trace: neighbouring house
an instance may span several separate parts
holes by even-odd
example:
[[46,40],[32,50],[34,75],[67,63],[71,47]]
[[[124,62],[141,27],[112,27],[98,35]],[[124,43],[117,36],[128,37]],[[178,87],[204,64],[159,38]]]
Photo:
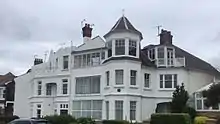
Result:
[[14,79],[16,76],[9,72],[10,73],[8,73],[4,75],[0,75],[0,116],[12,116],[13,114],[14,97],[15,84]]
[[15,79],[16,84],[15,95],[15,107],[14,114],[22,118],[39,117],[47,115],[60,114],[70,114],[77,118],[80,117],[92,117],[99,120],[105,119],[130,120],[142,121],[148,119],[152,113],[154,113],[158,105],[171,101],[172,97],[172,93],[177,85],[184,83],[187,91],[191,94],[206,85],[210,83],[215,79],[219,78],[220,74],[215,68],[208,63],[173,44],[171,31],[161,30],[159,44],[141,47],[141,43],[143,39],[142,33],[136,29],[126,17],[122,16],[104,37],[104,39],[99,36],[92,38],[92,28],[87,22],[82,29],[83,35],[83,43],[79,46],[72,46],[61,48],[55,52],[51,51],[48,61],[44,63],[42,59],[35,59],[34,65],[27,73],[20,76]]

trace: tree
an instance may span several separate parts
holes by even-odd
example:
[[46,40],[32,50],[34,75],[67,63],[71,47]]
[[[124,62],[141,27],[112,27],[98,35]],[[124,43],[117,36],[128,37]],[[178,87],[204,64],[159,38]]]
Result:
[[220,104],[220,83],[215,84],[211,85],[209,89],[202,92],[204,98],[205,96],[207,100],[206,99],[205,105],[208,107],[212,106],[213,107],[218,105],[219,102]]
[[172,113],[180,113],[184,112],[185,108],[186,108],[186,104],[189,98],[189,95],[187,91],[185,90],[184,86],[183,82],[181,86],[177,86],[175,91],[173,92],[173,96],[171,104],[171,109]]

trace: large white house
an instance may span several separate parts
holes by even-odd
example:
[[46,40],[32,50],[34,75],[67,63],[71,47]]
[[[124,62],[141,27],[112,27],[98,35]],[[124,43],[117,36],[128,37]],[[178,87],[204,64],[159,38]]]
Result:
[[173,92],[176,86],[183,83],[190,94],[196,91],[202,87],[212,82],[220,76],[219,72],[208,63],[172,44],[172,34],[168,31],[162,30],[160,34],[160,44],[154,45],[149,45],[141,49],[142,33],[136,29],[125,16],[122,16],[105,36],[103,40],[99,35],[91,39],[92,29],[88,23],[82,28],[83,34],[83,43],[79,46],[74,46],[62,48],[55,52],[51,51],[48,62],[44,62],[40,59],[35,59],[35,64],[26,74],[22,75],[15,79],[16,84],[15,93],[14,114],[24,118],[37,117],[56,114],[70,114],[76,117],[92,117],[96,119],[118,119],[142,121],[148,119],[152,113],[154,113],[159,103],[167,102],[171,100]]

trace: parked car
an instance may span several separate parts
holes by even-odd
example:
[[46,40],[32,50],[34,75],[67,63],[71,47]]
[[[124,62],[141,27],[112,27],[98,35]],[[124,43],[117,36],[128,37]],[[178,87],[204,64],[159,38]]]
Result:
[[48,123],[50,122],[44,119],[17,119],[15,120],[14,120],[8,123],[9,124],[50,124],[52,123]]

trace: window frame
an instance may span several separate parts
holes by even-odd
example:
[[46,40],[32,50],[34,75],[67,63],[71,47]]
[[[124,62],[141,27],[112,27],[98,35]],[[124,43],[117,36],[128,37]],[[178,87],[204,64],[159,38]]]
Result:
[[[151,83],[150,79],[151,81],[150,75],[151,77],[150,73],[144,73],[144,88],[150,88],[150,81]],[[147,86],[147,84],[148,84],[148,85]]]
[[110,71],[106,71],[106,86],[109,86],[110,84]]
[[[137,55],[137,42],[138,41],[129,39],[129,50],[128,48],[129,53],[127,53],[131,56],[132,56],[136,57]],[[134,55],[131,53],[134,52]],[[134,50],[134,51],[133,52],[133,50]]]
[[130,120],[136,120],[137,104],[137,101],[130,101]]
[[[165,89],[170,90],[174,90],[176,87],[178,83],[178,75],[176,74],[159,74],[159,88],[162,89],[167,90]],[[171,76],[171,88],[168,87],[167,89],[166,84],[168,81],[164,78],[168,75],[169,76]]]
[[123,115],[124,117],[123,113],[124,114],[123,110],[124,104],[123,106],[124,102],[123,100],[115,100],[115,120],[123,120]]
[[116,56],[121,55],[126,55],[125,50],[125,39],[116,39],[115,42],[115,54]]
[[67,95],[68,93],[68,79],[62,79],[62,93],[63,95]]
[[38,81],[37,84],[38,84],[37,87],[37,94],[38,96],[42,95],[42,81]]
[[63,55],[63,68],[64,70],[68,70],[69,68],[69,55],[65,55],[64,57]]
[[135,70],[130,70],[130,85],[132,86],[136,86],[137,84],[137,71]]
[[[124,85],[124,70],[122,69],[119,69],[115,70],[115,85]],[[121,79],[116,78],[119,76],[122,76],[120,77]],[[122,72],[120,75],[119,72]],[[118,81],[121,80],[123,82]]]

